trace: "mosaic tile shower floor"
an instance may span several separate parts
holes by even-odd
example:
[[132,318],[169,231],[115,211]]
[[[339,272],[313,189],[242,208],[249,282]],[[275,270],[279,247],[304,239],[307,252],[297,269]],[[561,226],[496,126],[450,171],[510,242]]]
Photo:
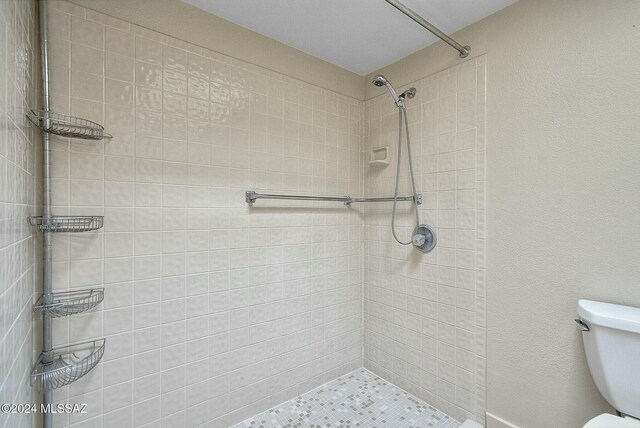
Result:
[[235,425],[234,428],[378,428],[382,427],[397,428],[458,428],[461,424],[454,419],[392,384],[364,369],[358,369],[302,395]]

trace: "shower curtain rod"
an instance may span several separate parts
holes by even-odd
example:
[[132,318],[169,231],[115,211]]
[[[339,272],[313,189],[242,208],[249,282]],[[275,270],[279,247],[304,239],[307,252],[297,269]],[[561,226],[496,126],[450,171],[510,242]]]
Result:
[[444,33],[417,13],[399,1],[395,0],[384,0],[388,3],[393,6],[401,12],[432,33],[455,49],[460,52],[460,57],[464,58],[468,56],[471,50],[470,46],[463,46]]
[[[395,197],[365,198],[355,198],[348,196],[341,197],[319,196],[297,195],[269,194],[261,194],[254,191],[245,191],[245,201],[248,203],[253,203],[258,199],[269,199],[292,200],[321,201],[335,201],[342,202],[346,205],[356,202],[382,202],[393,201]],[[395,198],[399,201],[416,201],[417,205],[422,204],[422,194],[417,194],[414,196],[404,196]]]

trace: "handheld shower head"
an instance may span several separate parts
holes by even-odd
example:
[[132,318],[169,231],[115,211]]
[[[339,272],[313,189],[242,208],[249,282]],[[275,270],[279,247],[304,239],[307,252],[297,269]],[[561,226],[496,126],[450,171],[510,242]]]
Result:
[[372,82],[375,86],[380,87],[385,86],[391,95],[393,99],[396,106],[400,107],[404,105],[404,98],[412,98],[415,96],[416,90],[414,87],[402,93],[399,97],[393,87],[387,79],[382,75],[376,75]]
[[374,85],[380,87],[385,86],[393,98],[395,104],[399,107],[402,103],[401,99],[398,96],[396,92],[392,86],[386,78],[382,75],[376,75],[372,81]]
[[376,75],[378,76],[375,76],[372,82],[375,86],[381,87],[387,85],[388,83],[388,82],[385,77],[381,75]]

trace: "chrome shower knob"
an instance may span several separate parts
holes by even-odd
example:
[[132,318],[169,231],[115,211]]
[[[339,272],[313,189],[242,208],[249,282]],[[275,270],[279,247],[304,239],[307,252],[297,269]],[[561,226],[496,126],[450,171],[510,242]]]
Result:
[[426,236],[422,234],[414,234],[412,240],[413,245],[417,247],[421,247],[426,241]]
[[415,228],[413,233],[412,242],[413,246],[424,253],[427,253],[431,251],[435,248],[437,241],[437,236],[435,230],[431,228],[431,226],[424,224],[422,224]]

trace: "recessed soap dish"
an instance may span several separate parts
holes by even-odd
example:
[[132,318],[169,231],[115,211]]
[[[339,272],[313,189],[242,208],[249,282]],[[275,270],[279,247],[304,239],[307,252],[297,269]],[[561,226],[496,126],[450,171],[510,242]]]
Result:
[[370,157],[369,166],[382,166],[389,165],[389,146],[383,146],[383,147],[372,149],[370,152]]

